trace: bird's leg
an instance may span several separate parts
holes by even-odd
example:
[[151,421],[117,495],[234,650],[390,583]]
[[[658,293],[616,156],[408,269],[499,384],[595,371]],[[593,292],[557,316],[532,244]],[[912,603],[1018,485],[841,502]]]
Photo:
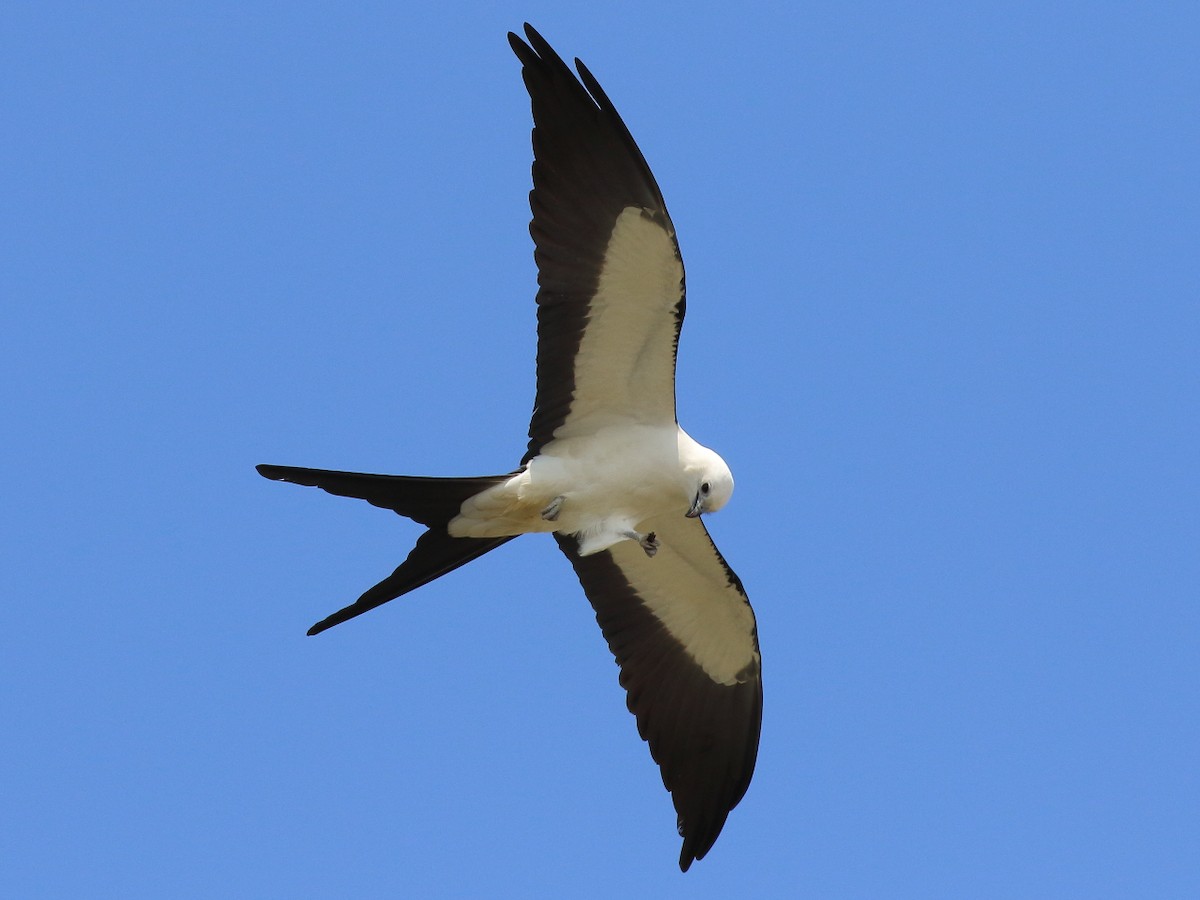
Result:
[[631,540],[636,541],[642,548],[648,557],[653,557],[656,553],[660,545],[654,531],[644,535],[635,531],[630,530],[622,533],[623,535]]
[[553,499],[541,512],[541,518],[547,521],[556,521],[560,514],[563,504],[565,500],[565,496],[560,494]]
[[659,547],[659,543],[655,532],[650,532],[639,542],[648,557],[653,557],[656,553]]

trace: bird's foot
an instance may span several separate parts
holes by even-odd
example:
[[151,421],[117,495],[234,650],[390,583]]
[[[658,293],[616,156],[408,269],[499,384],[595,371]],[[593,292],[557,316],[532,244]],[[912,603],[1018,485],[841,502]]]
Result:
[[541,519],[548,521],[556,521],[560,515],[565,499],[565,495],[557,495],[541,512]]
[[624,533],[626,537],[637,542],[642,548],[648,557],[653,557],[658,551],[660,544],[654,531],[644,535],[635,531],[629,531]]

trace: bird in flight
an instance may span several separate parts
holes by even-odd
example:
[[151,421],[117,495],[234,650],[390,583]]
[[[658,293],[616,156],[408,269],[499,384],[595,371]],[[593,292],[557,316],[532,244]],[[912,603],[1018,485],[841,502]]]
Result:
[[256,467],[261,476],[368,501],[427,527],[401,566],[353,603],[312,626],[312,636],[426,584],[523,533],[550,532],[577,573],[619,669],[629,708],[673,799],[682,846],[678,864],[683,871],[709,851],[749,784],[756,760],[762,711],[761,665],[755,619],[741,582],[716,549],[700,517],[727,504],[735,483],[726,462],[678,427],[675,405],[675,357],[685,309],[684,271],[672,221],[651,170],[610,100],[584,64],[576,59],[577,76],[528,23],[524,39],[508,34],[532,102],[534,151],[531,232],[538,272],[536,396],[527,450],[516,471],[504,475],[458,478],[382,475],[270,465]]

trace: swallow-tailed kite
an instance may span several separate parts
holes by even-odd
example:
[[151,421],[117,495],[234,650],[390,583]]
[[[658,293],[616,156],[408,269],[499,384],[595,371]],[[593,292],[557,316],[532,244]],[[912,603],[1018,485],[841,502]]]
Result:
[[683,871],[708,852],[751,779],[759,741],[762,695],[755,619],[740,581],[714,546],[699,516],[726,505],[734,480],[722,457],[693,440],[676,422],[674,382],[676,349],[685,308],[684,273],[674,228],[655,179],[612,103],[586,67],[576,59],[578,79],[543,38],[526,24],[527,42],[509,33],[532,102],[534,154],[531,227],[539,282],[536,396],[527,451],[515,473],[466,479],[393,476],[263,465],[257,469],[266,478],[312,486],[388,509],[428,527],[400,567],[350,605],[311,627],[309,634],[319,633],[436,579],[521,534],[551,532],[576,571],[620,670],[620,683],[676,808]]

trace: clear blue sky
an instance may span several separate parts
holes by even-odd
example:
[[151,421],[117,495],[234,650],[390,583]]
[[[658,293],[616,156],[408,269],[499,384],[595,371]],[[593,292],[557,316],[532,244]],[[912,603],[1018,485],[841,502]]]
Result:
[[[611,3],[580,13],[537,3],[156,3],[6,6],[0,44],[0,404],[3,416],[0,677],[0,895],[16,897],[1200,897],[1200,179],[1200,13],[1195,4]],[[508,471],[522,455],[533,389],[535,271],[528,232],[530,108],[504,33],[529,19],[565,57],[582,56],[614,99],[655,170],[679,231],[691,291],[678,368],[682,422],[732,464],[739,489],[710,527],[758,610],[767,703],[757,776],[709,857],[681,876],[672,808],[617,686],[617,673],[569,565],[548,538],[524,538],[405,599],[313,639],[304,630],[392,570],[420,529],[368,505],[258,478],[259,462],[429,475]]]

